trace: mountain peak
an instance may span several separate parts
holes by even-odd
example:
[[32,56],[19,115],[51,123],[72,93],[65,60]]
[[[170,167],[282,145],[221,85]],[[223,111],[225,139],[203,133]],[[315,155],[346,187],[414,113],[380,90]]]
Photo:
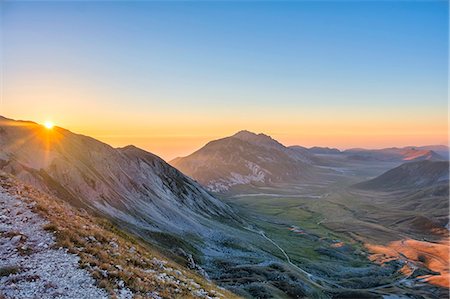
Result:
[[261,133],[257,134],[249,131],[247,130],[241,130],[231,137],[236,138],[247,142],[255,145],[269,147],[284,147],[282,144],[275,140],[271,137],[265,134]]
[[255,133],[247,130],[241,130],[239,131],[232,136],[233,137],[242,138],[255,137],[259,135]]

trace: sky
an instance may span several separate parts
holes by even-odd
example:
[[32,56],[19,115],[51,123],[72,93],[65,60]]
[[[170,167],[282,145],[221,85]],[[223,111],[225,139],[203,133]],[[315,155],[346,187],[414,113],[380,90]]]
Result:
[[371,148],[448,143],[448,71],[449,9],[447,1],[361,1],[18,1],[1,1],[1,86],[0,115],[43,123],[47,120],[72,131],[94,137],[114,146],[137,145],[168,160],[189,154],[211,140],[231,135],[242,129],[268,134],[286,145],[325,146],[341,148],[364,147]]

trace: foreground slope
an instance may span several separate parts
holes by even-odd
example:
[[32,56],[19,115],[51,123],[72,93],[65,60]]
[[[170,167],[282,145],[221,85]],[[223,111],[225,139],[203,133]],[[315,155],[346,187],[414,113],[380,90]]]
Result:
[[234,295],[216,286],[182,266],[173,262],[148,245],[119,230],[106,219],[90,215],[83,210],[77,209],[64,201],[19,182],[11,176],[0,172],[0,229],[0,298],[15,298],[176,298],[234,298]]
[[[3,187],[0,187],[0,227],[1,231],[0,240],[0,297],[4,296],[8,298],[76,298],[89,297],[94,298],[108,298],[106,292],[95,285],[95,281],[89,272],[79,267],[79,257],[74,254],[68,253],[66,249],[55,247],[56,243],[53,234],[44,230],[44,226],[49,225],[47,221],[32,211],[33,203],[24,201],[6,191]],[[3,177],[1,182],[5,183]]]
[[212,191],[220,192],[229,190],[232,186],[245,185],[264,185],[282,182],[290,182],[307,178],[313,175],[310,157],[306,154],[287,147],[268,136],[263,134],[257,134],[247,131],[241,131],[232,136],[210,142],[200,149],[189,156],[175,159],[169,162],[186,174],[192,177]]

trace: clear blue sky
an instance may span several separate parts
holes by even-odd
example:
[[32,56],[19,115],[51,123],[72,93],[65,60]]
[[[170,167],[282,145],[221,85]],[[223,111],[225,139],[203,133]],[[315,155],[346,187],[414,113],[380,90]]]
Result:
[[[38,118],[44,108],[59,122],[84,130],[96,125],[88,112],[75,114],[78,120],[83,114],[89,126],[84,127],[68,116],[61,117],[61,105],[76,113],[76,99],[68,99],[66,104],[51,104],[76,90],[77,96],[96,106],[124,112],[119,117],[143,118],[148,111],[148,128],[164,127],[171,115],[176,118],[180,111],[194,115],[193,119],[180,118],[181,127],[173,129],[193,135],[186,124],[217,113],[223,127],[233,127],[233,115],[238,123],[254,129],[267,130],[264,126],[246,124],[245,118],[253,118],[253,112],[267,115],[268,122],[289,117],[294,125],[296,116],[307,120],[310,115],[317,116],[323,108],[328,121],[333,114],[367,113],[369,119],[373,108],[382,122],[383,111],[407,120],[426,121],[420,113],[432,114],[432,119],[443,122],[446,117],[448,68],[448,1],[250,1],[158,2],[22,2],[2,1],[3,67],[3,94],[2,113],[21,118]],[[24,113],[38,100],[43,108]],[[272,133],[282,136],[285,130],[278,126]],[[257,124],[264,118],[260,115],[252,123]],[[303,111],[298,116],[292,115],[292,111]],[[116,117],[119,112],[110,112],[110,117]],[[312,124],[307,122],[298,125],[304,127]],[[290,131],[289,141],[296,137]],[[98,120],[100,126],[109,123]],[[356,120],[364,120],[365,114]]]

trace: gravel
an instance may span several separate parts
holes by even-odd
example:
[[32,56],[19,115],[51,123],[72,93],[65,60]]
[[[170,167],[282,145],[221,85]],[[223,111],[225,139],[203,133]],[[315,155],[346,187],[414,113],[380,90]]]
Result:
[[[107,293],[102,289],[97,287],[94,280],[87,271],[79,268],[79,257],[62,248],[54,249],[55,241],[53,234],[44,230],[43,226],[48,222],[31,210],[33,203],[28,203],[8,194],[4,189],[0,187],[0,280],[0,294],[8,298],[93,298],[97,299],[108,298]],[[122,297],[129,297],[129,293],[124,296]]]

